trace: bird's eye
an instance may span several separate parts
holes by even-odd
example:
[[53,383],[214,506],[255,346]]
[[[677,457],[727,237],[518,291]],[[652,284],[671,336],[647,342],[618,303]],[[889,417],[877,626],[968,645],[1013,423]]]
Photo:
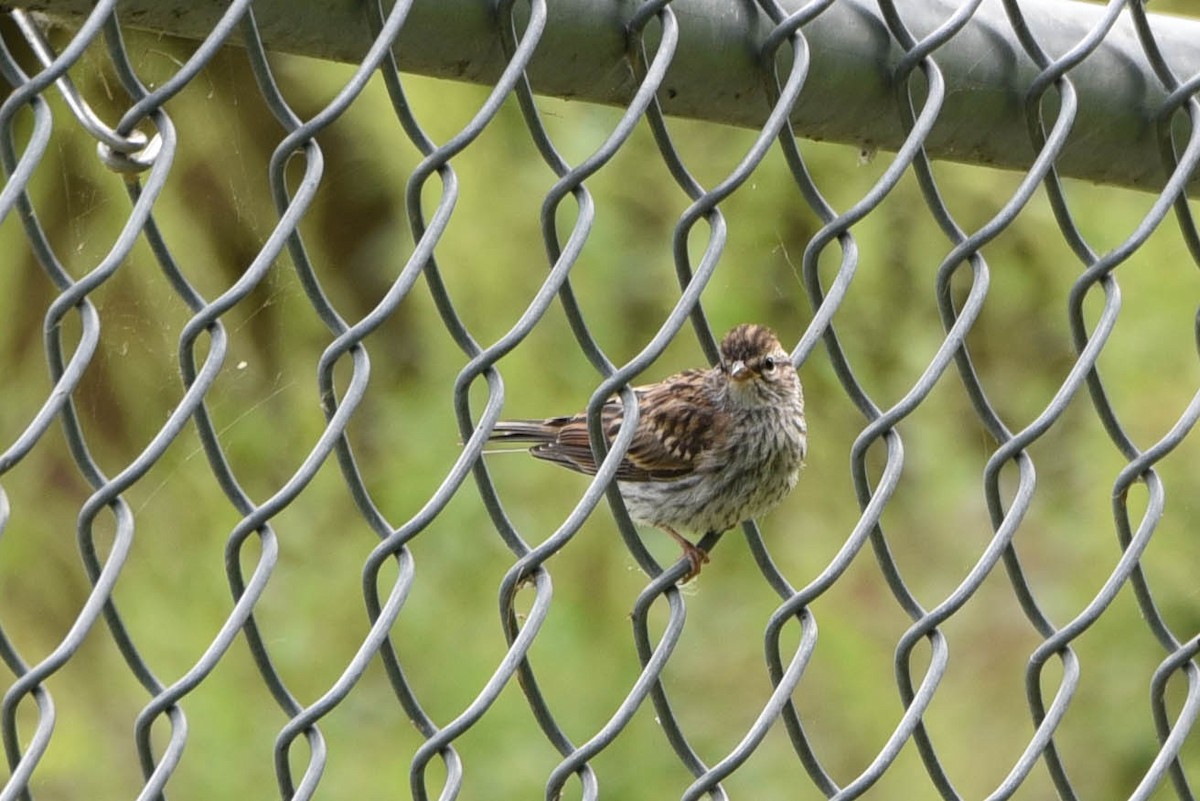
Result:
[[777,365],[776,360],[770,356],[764,358],[762,365],[762,371],[765,373],[770,373],[774,371]]

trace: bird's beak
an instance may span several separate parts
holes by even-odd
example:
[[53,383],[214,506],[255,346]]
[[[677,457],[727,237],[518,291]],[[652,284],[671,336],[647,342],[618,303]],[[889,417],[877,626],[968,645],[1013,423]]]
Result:
[[750,371],[742,360],[737,360],[730,365],[729,372],[731,378],[738,381],[743,381],[750,377]]

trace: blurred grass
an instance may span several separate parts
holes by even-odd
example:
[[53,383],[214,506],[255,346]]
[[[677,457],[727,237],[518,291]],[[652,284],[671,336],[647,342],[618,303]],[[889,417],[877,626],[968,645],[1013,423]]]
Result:
[[[282,134],[263,106],[241,53],[228,51],[169,105],[181,147],[155,216],[188,278],[211,300],[238,278],[275,224],[265,165]],[[137,514],[137,535],[115,597],[140,650],[165,684],[194,665],[231,608],[222,562],[226,535],[239,519],[221,494],[190,429],[125,497]],[[237,476],[255,501],[267,499],[295,471],[324,426],[315,384],[316,359],[330,340],[283,257],[256,291],[224,317],[231,347],[208,403]],[[511,561],[470,482],[413,544],[417,582],[392,634],[414,688],[432,719],[443,725],[468,706],[505,651],[494,596]],[[359,573],[376,539],[359,517],[332,463],[275,521],[282,555],[257,613],[275,663],[301,703],[311,703],[334,682],[367,631]],[[548,271],[537,220],[541,201],[552,182],[511,101],[475,144],[454,160],[462,194],[436,255],[457,309],[480,342],[493,342],[517,320]],[[402,188],[419,157],[397,127],[381,83],[377,81],[319,140],[327,163],[319,195],[300,227],[323,285],[344,317],[357,320],[381,298],[411,252]],[[421,284],[369,340],[371,387],[349,430],[362,470],[380,508],[396,526],[420,509],[457,456],[451,385],[465,363]],[[598,218],[571,279],[596,337],[618,364],[638,353],[679,296],[670,253],[670,231],[688,201],[670,180],[645,127],[589,184]],[[561,725],[577,743],[589,738],[615,710],[639,672],[627,616],[644,582],[602,507],[552,561],[554,605],[530,656]],[[980,473],[993,448],[952,374],[904,424],[905,474],[882,522],[906,582],[932,608],[958,584],[991,537]],[[988,303],[969,340],[985,387],[1011,429],[1027,425],[1047,403],[1073,363],[1065,298],[1079,271],[1041,194],[985,252],[993,273]],[[838,782],[848,782],[874,758],[901,716],[891,662],[896,641],[908,626],[868,552],[814,605],[821,641],[795,697],[822,760]],[[1020,612],[1006,578],[997,572],[944,628],[952,659],[926,722],[950,775],[965,798],[990,792],[1031,737],[1022,670],[1039,639]],[[862,382],[883,407],[905,395],[943,338],[933,298],[933,275],[947,249],[910,176],[855,230],[862,262],[836,325]],[[141,243],[115,276],[91,296],[103,319],[102,345],[75,397],[91,449],[111,476],[143,449],[181,395],[176,346],[188,314]],[[771,691],[761,657],[763,625],[778,603],[734,531],[688,596],[688,626],[665,675],[676,710],[694,746],[711,765],[737,743]],[[1119,556],[1110,509],[1111,484],[1123,463],[1083,396],[1031,451],[1039,476],[1037,495],[1015,541],[1040,602],[1059,625],[1080,613]],[[13,508],[0,551],[0,620],[28,662],[43,659],[69,629],[89,590],[75,547],[75,517],[88,492],[57,428],[3,480]],[[1171,220],[1120,271],[1123,312],[1099,365],[1124,425],[1142,448],[1167,432],[1198,384],[1192,329],[1198,276]],[[1127,796],[1155,754],[1146,686],[1162,655],[1127,591],[1077,643],[1083,679],[1057,741],[1082,798]],[[794,343],[811,318],[797,266],[817,223],[775,153],[724,206],[730,240],[703,300],[718,330],[749,319],[769,324]],[[146,699],[104,631],[94,631],[79,654],[48,681],[58,712],[54,738],[33,786],[42,799],[127,797],[141,786],[130,729]],[[763,524],[773,556],[794,586],[804,586],[825,567],[859,517],[846,456],[863,423],[819,349],[803,368],[811,431],[810,460],[798,490]],[[273,795],[272,741],[285,723],[240,641],[188,698],[189,745],[170,787],[176,799]],[[57,100],[55,137],[31,188],[35,207],[61,259],[79,277],[105,255],[129,209],[118,178],[104,170]],[[404,717],[376,660],[351,696],[320,723],[329,745],[324,797],[408,797],[408,764],[421,739]],[[11,215],[0,230],[10,269],[0,271],[0,442],[12,442],[50,389],[39,332],[53,293]],[[463,799],[537,797],[558,756],[540,734],[517,688],[511,685],[481,722],[456,742],[467,770]],[[1196,530],[1200,456],[1190,440],[1161,464],[1168,510],[1142,563],[1165,616],[1183,637],[1200,628]],[[501,361],[508,416],[541,416],[581,408],[598,382],[556,305],[521,345]],[[668,749],[649,706],[594,763],[607,798],[671,798],[691,781]],[[543,541],[571,511],[587,480],[514,455],[490,462],[508,514],[530,543]],[[780,727],[726,784],[734,798],[817,798]],[[1067,188],[1082,231],[1099,251],[1121,242],[1150,207],[1151,196],[1073,183]],[[936,177],[962,225],[974,230],[1004,205],[1019,175],[939,163]],[[864,165],[851,148],[803,143],[812,174],[837,209],[853,204],[887,167],[887,153]],[[673,120],[672,131],[688,164],[708,186],[725,175],[753,140],[753,132]],[[410,78],[406,88],[431,137],[444,142],[477,110],[486,89]],[[569,161],[585,157],[614,125],[618,111],[542,98],[544,120]],[[346,80],[351,68],[296,58],[274,60],[285,94],[303,116],[320,109]],[[911,742],[869,798],[931,797],[934,792]],[[170,75],[188,45],[131,35],[130,54],[148,82]],[[95,52],[74,76],[106,119],[116,119],[124,101]],[[702,361],[698,346],[684,334],[643,377],[649,381]],[[1017,797],[1044,798],[1053,790],[1039,766]],[[675,556],[674,545],[652,532],[646,542],[664,560]],[[103,515],[96,524],[103,554],[113,526]],[[1052,662],[1042,686],[1052,696],[1061,672]],[[36,720],[26,701],[19,716],[27,739]],[[308,758],[302,741],[291,756],[298,775]],[[838,265],[832,252],[821,261],[826,284]],[[1195,772],[1200,755],[1193,738],[1184,761]],[[929,658],[924,645],[913,656],[918,678]],[[79,323],[67,317],[65,341],[76,342]],[[1145,500],[1133,491],[1134,524]]]

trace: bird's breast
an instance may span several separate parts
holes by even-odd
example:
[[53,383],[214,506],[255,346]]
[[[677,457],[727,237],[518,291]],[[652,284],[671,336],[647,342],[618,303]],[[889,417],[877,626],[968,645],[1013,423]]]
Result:
[[802,413],[783,407],[740,410],[725,430],[722,445],[714,449],[696,470],[678,479],[662,482],[619,482],[629,511],[636,521],[697,532],[726,530],[743,520],[763,514],[778,504],[796,484],[805,455],[806,433]]

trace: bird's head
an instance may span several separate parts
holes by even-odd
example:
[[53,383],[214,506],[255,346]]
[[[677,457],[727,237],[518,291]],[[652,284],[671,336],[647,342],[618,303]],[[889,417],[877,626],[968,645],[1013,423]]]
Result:
[[741,406],[773,405],[787,402],[800,395],[800,385],[794,365],[775,334],[768,328],[753,324],[741,324],[727,333],[720,344],[721,360],[720,370],[728,377],[729,398]]

